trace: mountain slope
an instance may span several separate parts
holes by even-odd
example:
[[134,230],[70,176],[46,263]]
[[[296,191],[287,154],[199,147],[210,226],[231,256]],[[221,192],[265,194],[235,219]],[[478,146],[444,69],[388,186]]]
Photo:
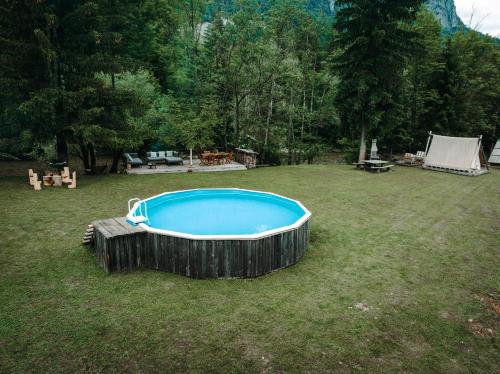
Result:
[[[426,0],[425,4],[428,8],[436,17],[440,22],[445,31],[451,31],[464,26],[456,11],[454,0]],[[318,10],[324,12],[328,12],[333,15],[336,11],[335,0],[309,0],[308,7],[311,10]]]
[[[463,26],[463,23],[457,14],[454,0],[426,0],[425,3],[429,9],[436,17],[440,22],[445,32],[446,31],[453,31]],[[335,0],[306,0],[306,9],[314,16],[324,15],[325,16],[334,16],[336,11],[336,4]],[[231,13],[235,11],[235,4],[236,0],[215,0],[209,11],[211,14],[216,8]],[[271,0],[261,0],[258,2],[262,4],[264,9],[270,7],[272,2]]]
[[435,15],[442,25],[443,29],[448,30],[454,30],[464,26],[462,21],[457,14],[455,5],[454,0],[427,0],[425,3],[431,12]]

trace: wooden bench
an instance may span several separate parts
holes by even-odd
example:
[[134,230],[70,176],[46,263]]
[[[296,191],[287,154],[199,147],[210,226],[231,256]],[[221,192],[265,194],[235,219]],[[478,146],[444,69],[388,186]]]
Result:
[[380,172],[391,171],[391,168],[395,166],[393,165],[383,165],[385,166],[371,167],[366,170],[372,171],[372,170],[376,172]]
[[351,164],[356,166],[356,168],[360,169],[365,167],[365,163],[361,162],[362,163],[353,163]]

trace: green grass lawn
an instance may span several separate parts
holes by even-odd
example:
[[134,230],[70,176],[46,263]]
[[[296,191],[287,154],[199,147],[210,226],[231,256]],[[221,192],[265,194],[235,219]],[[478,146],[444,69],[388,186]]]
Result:
[[[340,164],[256,169],[242,172],[130,176],[81,177],[77,190],[59,189],[30,190],[26,178],[0,178],[0,372],[145,372],[168,371],[233,372],[419,371],[462,372],[469,371],[500,372],[500,317],[494,310],[500,291],[500,170],[475,178],[400,167],[394,173],[368,174]],[[223,280],[195,280],[176,275],[148,270],[107,275],[96,263],[91,251],[80,243],[87,224],[96,219],[125,215],[129,197],[146,197],[166,191],[199,187],[237,187],[270,191],[301,200],[313,214],[310,247],[298,265],[255,279]]]

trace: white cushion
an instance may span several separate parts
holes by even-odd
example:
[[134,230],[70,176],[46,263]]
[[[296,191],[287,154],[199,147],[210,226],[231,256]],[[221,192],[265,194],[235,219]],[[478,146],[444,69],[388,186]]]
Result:
[[158,158],[165,158],[165,151],[159,151],[158,154]]

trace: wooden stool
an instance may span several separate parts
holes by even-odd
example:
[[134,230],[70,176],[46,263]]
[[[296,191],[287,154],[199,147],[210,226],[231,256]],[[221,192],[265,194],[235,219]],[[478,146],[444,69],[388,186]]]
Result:
[[52,175],[53,186],[60,187],[62,186],[62,176],[58,175],[54,175],[53,177]]
[[34,174],[33,169],[29,169],[28,172],[29,178],[29,182],[31,186],[33,186],[35,181],[34,180],[33,175],[34,177]]
[[38,177],[37,173],[33,173],[33,182],[34,190],[37,191],[41,190],[42,189],[41,185],[41,181],[38,181]]
[[52,186],[54,182],[53,181],[52,176],[48,175],[49,176],[43,176],[43,185],[46,186]]
[[73,171],[72,179],[70,184],[68,186],[69,189],[76,189],[76,171]]
[[62,179],[62,183],[71,183],[71,181],[69,167],[64,167],[63,170],[62,174],[61,172]]

